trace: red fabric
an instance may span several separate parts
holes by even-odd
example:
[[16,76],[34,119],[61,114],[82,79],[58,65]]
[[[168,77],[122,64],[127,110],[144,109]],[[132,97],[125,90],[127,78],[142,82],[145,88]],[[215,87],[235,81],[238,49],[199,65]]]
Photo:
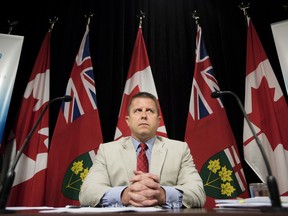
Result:
[[66,89],[66,95],[72,95],[72,102],[63,103],[59,113],[51,142],[51,146],[49,152],[47,179],[46,206],[55,206],[76,205],[80,204],[78,198],[81,185],[91,166],[96,152],[99,146],[99,144],[103,142],[101,126],[97,107],[96,92],[93,69],[89,49],[89,30],[87,24],[87,28],[81,43],[78,54],[76,57]]
[[147,173],[148,173],[149,169],[148,171],[148,160],[146,154],[147,145],[144,143],[140,143],[142,144],[139,144],[141,149],[138,155],[137,160],[137,170],[140,171]]
[[[49,110],[48,108],[42,119],[31,137],[31,139],[19,160],[15,170],[16,174],[14,182],[7,205],[8,206],[40,206],[44,205],[45,194],[46,176],[47,160],[49,137],[49,125],[48,121],[49,117]],[[19,112],[9,138],[8,145],[12,144],[16,146],[17,151],[19,151],[26,138],[35,124],[44,108],[45,108],[49,100],[50,59],[50,32],[47,33],[43,41],[39,52],[22,100]]]
[[196,59],[190,101],[189,112],[186,125],[185,140],[189,146],[197,168],[203,181],[207,199],[204,207],[211,208],[215,207],[215,199],[227,199],[239,197],[248,198],[248,193],[246,181],[240,159],[235,139],[231,128],[221,99],[215,99],[211,97],[211,93],[216,90],[220,90],[218,84],[216,77],[207,52],[205,46],[202,35],[201,27],[198,26],[196,41]]
[[[139,27],[132,55],[129,69],[123,95],[122,100],[117,126],[115,134],[115,140],[120,138],[124,136],[130,136],[130,130],[126,123],[125,117],[127,116],[128,104],[132,96],[140,91],[144,91],[152,93],[157,99],[158,97],[154,81],[152,74],[144,40],[142,33],[142,29]],[[157,135],[161,135],[167,137],[166,129],[163,118],[157,131]],[[161,107],[160,109],[160,114],[162,117]]]

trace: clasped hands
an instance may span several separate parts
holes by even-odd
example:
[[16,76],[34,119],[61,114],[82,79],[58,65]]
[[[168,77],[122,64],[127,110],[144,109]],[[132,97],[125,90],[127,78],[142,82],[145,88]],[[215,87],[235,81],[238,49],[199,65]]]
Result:
[[144,173],[141,171],[134,171],[134,175],[130,180],[131,184],[122,192],[121,200],[123,205],[128,206],[126,205],[131,205],[137,207],[143,207],[161,205],[165,204],[166,198],[165,190],[161,187],[159,181],[159,177],[154,174],[150,173]]

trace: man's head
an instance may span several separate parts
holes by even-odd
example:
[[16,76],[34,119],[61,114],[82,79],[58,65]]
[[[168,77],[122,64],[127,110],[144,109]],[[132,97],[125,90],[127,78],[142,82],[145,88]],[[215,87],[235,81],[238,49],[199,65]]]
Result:
[[139,92],[132,97],[129,104],[128,109],[128,114],[126,117],[126,121],[131,131],[131,136],[140,141],[146,141],[151,138],[155,136],[156,132],[161,120],[161,116],[159,114],[159,108],[157,98],[153,95],[147,92]]

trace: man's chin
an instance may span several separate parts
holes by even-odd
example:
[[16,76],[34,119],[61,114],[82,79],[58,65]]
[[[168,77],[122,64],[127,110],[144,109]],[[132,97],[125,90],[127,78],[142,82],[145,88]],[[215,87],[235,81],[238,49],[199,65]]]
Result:
[[150,131],[146,130],[142,130],[138,132],[138,135],[142,137],[149,137],[151,133]]

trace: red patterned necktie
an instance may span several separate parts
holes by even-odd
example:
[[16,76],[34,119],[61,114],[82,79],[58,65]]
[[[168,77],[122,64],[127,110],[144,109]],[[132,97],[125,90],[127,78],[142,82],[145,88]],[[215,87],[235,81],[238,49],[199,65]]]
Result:
[[141,143],[140,145],[141,149],[137,159],[137,170],[140,171],[147,173],[148,173],[148,160],[146,154],[146,149],[148,148],[146,144],[145,143]]

